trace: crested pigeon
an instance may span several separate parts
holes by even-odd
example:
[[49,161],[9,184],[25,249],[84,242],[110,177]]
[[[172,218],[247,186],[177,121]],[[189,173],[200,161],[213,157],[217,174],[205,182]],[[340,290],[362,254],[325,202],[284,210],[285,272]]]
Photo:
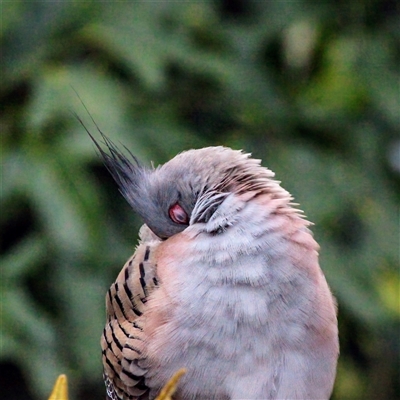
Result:
[[107,320],[101,340],[103,366],[108,400],[154,399],[172,375],[183,366],[188,371],[180,381],[174,400],[200,399],[319,399],[329,399],[334,383],[339,350],[336,305],[318,261],[318,246],[309,229],[310,224],[292,202],[292,196],[273,179],[274,173],[248,154],[225,147],[210,147],[183,152],[162,166],[149,168],[142,166],[131,153],[125,155],[103,134],[103,146],[92,138],[125,199],[144,222],[139,234],[140,240],[134,255],[128,260],[106,295]]

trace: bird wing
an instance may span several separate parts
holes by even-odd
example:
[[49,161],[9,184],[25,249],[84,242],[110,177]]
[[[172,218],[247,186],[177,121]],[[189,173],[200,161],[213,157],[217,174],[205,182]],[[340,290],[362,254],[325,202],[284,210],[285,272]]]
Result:
[[139,233],[140,242],[134,254],[126,263],[117,278],[108,291],[106,297],[106,304],[107,320],[101,340],[103,366],[104,370],[104,378],[109,400],[132,399],[147,399],[149,390],[144,381],[147,370],[139,366],[142,355],[142,326],[139,318],[145,310],[148,296],[158,285],[156,274],[155,249],[160,242],[159,238],[153,234],[147,226],[143,225]]

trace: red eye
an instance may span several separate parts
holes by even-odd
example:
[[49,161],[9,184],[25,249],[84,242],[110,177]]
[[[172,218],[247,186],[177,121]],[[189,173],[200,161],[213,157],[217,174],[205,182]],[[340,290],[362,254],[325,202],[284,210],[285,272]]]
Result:
[[169,215],[173,222],[177,223],[178,224],[183,224],[187,225],[188,223],[188,216],[181,206],[177,203],[170,207],[169,211]]

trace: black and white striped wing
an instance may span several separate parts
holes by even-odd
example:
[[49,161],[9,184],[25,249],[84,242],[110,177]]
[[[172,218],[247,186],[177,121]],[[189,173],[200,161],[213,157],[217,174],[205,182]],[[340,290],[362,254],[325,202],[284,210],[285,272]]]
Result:
[[142,328],[139,317],[145,312],[147,297],[157,286],[155,249],[159,243],[159,239],[151,233],[147,227],[143,227],[140,232],[142,240],[133,256],[129,259],[108,291],[106,298],[107,320],[101,340],[103,366],[107,395],[110,400],[144,400],[148,399],[149,390],[145,383],[145,375],[147,370],[141,367],[143,341],[142,336]]

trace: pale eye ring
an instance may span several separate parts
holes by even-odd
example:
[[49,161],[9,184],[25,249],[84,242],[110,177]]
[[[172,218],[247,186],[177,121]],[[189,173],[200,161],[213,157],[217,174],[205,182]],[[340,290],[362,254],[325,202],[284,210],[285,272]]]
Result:
[[178,224],[182,224],[187,225],[188,223],[188,216],[187,214],[181,206],[177,203],[176,203],[169,208],[169,215],[172,221]]

